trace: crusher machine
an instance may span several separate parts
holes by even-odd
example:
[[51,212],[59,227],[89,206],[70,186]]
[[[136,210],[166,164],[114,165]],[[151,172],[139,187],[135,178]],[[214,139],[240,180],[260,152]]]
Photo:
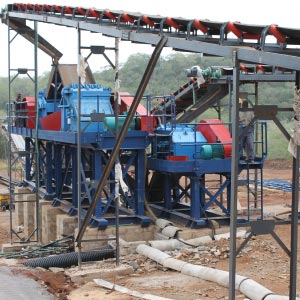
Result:
[[[60,205],[69,215],[77,214],[78,200],[80,196],[83,213],[91,202],[97,185],[102,175],[102,171],[115,144],[117,131],[116,123],[120,129],[125,118],[127,107],[131,105],[134,98],[126,93],[119,94],[121,104],[117,107],[121,115],[115,116],[115,96],[110,89],[95,83],[93,77],[79,88],[77,84],[70,82],[76,82],[76,73],[69,69],[76,69],[76,65],[58,65],[57,70],[53,72],[47,88],[39,93],[37,101],[30,97],[22,97],[16,101],[11,109],[12,113],[15,117],[11,132],[23,136],[25,140],[25,147],[26,183],[33,188],[39,187],[39,194],[52,201],[53,206]],[[120,191],[123,205],[120,209],[120,223],[137,223],[147,227],[151,220],[145,216],[144,209],[146,162],[145,158],[146,148],[150,145],[149,133],[153,131],[154,117],[147,115],[145,108],[141,105],[137,109],[136,116],[131,123],[130,128],[122,145],[119,157],[122,167],[122,174]],[[114,207],[115,193],[115,176],[113,169],[95,210],[91,224],[103,228],[115,221],[111,215]],[[80,183],[78,183],[78,172],[77,163],[78,139],[80,139],[81,149]],[[34,163],[38,160],[39,164],[39,181],[37,185]],[[139,180],[132,182],[130,175],[133,171]],[[77,188],[78,184],[81,184],[82,195],[78,195]],[[79,114],[78,95],[80,91],[80,112]],[[38,147],[38,159],[33,155]],[[73,78],[69,79],[70,74],[75,74]],[[57,78],[61,81],[57,85]]]
[[[202,120],[197,124],[175,124],[160,125],[155,131],[152,146],[152,154],[148,156],[147,165],[149,172],[148,200],[153,211],[161,217],[176,221],[188,227],[196,228],[202,226],[207,226],[210,219],[214,219],[219,222],[228,222],[230,215],[231,162],[232,146],[232,140],[228,125],[217,119]],[[256,156],[255,161],[250,164],[243,159],[242,148],[240,152],[239,174],[245,170],[246,174],[245,180],[247,185],[252,184],[250,173],[256,170],[262,170],[265,157],[267,153],[265,148],[266,130],[266,122],[261,122],[257,127],[260,132],[260,140],[257,140],[256,145],[261,154]],[[253,206],[262,209],[262,194],[260,199]],[[248,195],[248,215],[250,211],[250,195]],[[250,221],[245,219],[238,219],[239,222]],[[252,192],[248,188],[248,193]]]
[[[230,126],[219,119],[202,120],[197,123],[177,123],[176,118],[176,102],[174,96],[148,97],[144,99],[145,106],[139,105],[135,117],[132,121],[120,151],[119,156],[122,172],[120,187],[121,200],[120,217],[120,224],[140,224],[147,227],[152,220],[145,215],[145,200],[158,216],[174,219],[190,227],[206,226],[209,218],[228,219],[230,212],[231,152],[232,144]],[[40,195],[52,201],[53,206],[61,206],[69,215],[76,215],[78,211],[78,198],[82,199],[80,205],[84,213],[91,203],[98,183],[101,178],[103,169],[109,158],[116,140],[116,136],[124,121],[128,107],[132,104],[134,97],[126,93],[119,93],[120,103],[116,109],[121,113],[116,116],[115,107],[115,96],[110,89],[95,83],[90,72],[90,80],[79,89],[72,79],[64,80],[66,70],[75,66],[58,65],[56,72],[51,73],[48,88],[39,93],[37,101],[32,97],[24,97],[16,100],[12,109],[15,118],[11,132],[25,137],[25,163],[26,183],[33,188],[39,187]],[[102,228],[114,223],[115,193],[115,172],[112,170],[93,214],[90,224]],[[261,155],[256,157],[255,162],[250,165],[243,162],[239,163],[239,171],[261,168],[266,154],[264,143],[265,136],[261,135]],[[78,195],[78,175],[77,160],[80,140],[81,158],[80,174],[82,195]],[[37,169],[33,165],[38,159],[39,165],[39,177],[33,172]],[[53,88],[56,84],[59,77],[61,89]],[[212,181],[206,178],[212,174],[218,177]],[[78,100],[80,92],[80,114]],[[213,214],[211,208],[218,209]],[[33,154],[38,152],[38,158]]]

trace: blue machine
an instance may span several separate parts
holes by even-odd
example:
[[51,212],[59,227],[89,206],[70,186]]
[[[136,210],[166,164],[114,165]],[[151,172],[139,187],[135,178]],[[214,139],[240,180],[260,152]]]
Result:
[[165,158],[167,156],[186,156],[190,160],[200,158],[200,154],[201,146],[207,143],[207,141],[200,131],[196,131],[195,125],[183,124],[177,124],[174,128],[169,124],[165,126],[161,125],[155,130],[156,136],[155,141],[156,153],[157,157]]
[[[231,145],[227,141],[224,145],[220,142],[222,136],[230,136],[229,130],[224,126],[222,122],[216,123],[210,123],[208,119],[204,124],[175,124],[161,125],[156,129],[152,145],[152,153],[148,156],[147,165],[148,169],[153,171],[150,179],[149,177],[149,197],[150,205],[156,214],[165,218],[169,218],[182,223],[186,226],[195,227],[206,226],[208,218],[215,218],[220,220],[221,215],[214,215],[209,209],[216,206],[222,213],[222,219],[229,218],[230,214],[231,160]],[[261,169],[266,155],[266,146],[264,142],[266,139],[266,124],[264,123],[259,126],[261,140],[256,142],[258,148],[262,152],[253,165],[239,164],[239,171],[253,169]],[[225,155],[224,149],[225,145],[227,150]],[[203,134],[199,131],[203,129]],[[209,138],[212,142],[207,142]]]
[[[12,129],[13,133],[20,134],[25,137],[26,163],[26,180],[30,184],[34,181],[35,177],[33,165],[36,158],[34,154],[38,146],[40,161],[40,187],[44,188],[44,198],[53,200],[53,206],[61,205],[70,215],[77,214],[78,198],[81,197],[82,207],[87,206],[91,203],[97,182],[101,179],[103,169],[115,144],[115,132],[116,124],[122,125],[126,117],[124,114],[116,117],[111,103],[112,93],[109,88],[104,88],[97,84],[86,84],[81,86],[80,93],[81,114],[79,117],[78,106],[78,84],[71,84],[61,90],[61,99],[54,100],[46,98],[45,90],[39,93],[38,106],[36,110],[34,100],[31,96],[26,105],[27,117],[35,121],[37,116],[39,120],[38,141],[36,145],[36,132],[34,123],[29,127],[27,122],[16,124]],[[146,166],[145,162],[146,150],[151,141],[148,132],[141,129],[141,116],[136,116],[132,122],[131,128],[122,144],[119,158],[121,163],[122,171],[122,184],[120,191],[123,205],[120,209],[121,214],[120,223],[137,223],[143,226],[149,225],[151,220],[144,213],[145,182]],[[104,217],[114,209],[115,189],[114,170],[111,170],[106,189],[100,197],[91,222],[94,226],[104,228],[115,221],[113,217]],[[81,185],[82,195],[77,194],[78,179],[77,156],[77,145],[79,135],[81,139]],[[129,174],[134,170],[137,179],[134,182]],[[81,131],[78,136],[78,122],[79,118]]]
[[[91,123],[90,113],[96,113],[106,115],[113,115],[114,113],[110,102],[111,92],[110,88],[103,88],[98,84],[86,84],[82,86],[80,91],[81,95],[81,112],[82,116],[80,117],[81,123],[81,130],[88,132],[103,132],[105,129],[103,122],[95,122]],[[78,84],[72,84],[68,87],[63,89],[62,92],[62,98],[59,107],[62,111],[61,118],[61,129],[64,131],[78,131]]]

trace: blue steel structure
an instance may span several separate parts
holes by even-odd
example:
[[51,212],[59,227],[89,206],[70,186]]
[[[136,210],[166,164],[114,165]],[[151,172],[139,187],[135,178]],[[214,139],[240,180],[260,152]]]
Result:
[[[81,162],[82,208],[89,205],[97,182],[101,178],[103,167],[106,163],[115,143],[115,126],[116,119],[111,102],[112,93],[110,89],[104,88],[96,84],[81,85],[81,97],[82,115],[78,115],[77,109],[78,85],[72,84],[62,90],[62,98],[55,107],[53,99],[46,100],[44,92],[39,93],[39,106],[36,110],[36,116],[29,115],[28,106],[26,100],[23,109],[18,108],[14,113],[19,116],[23,113],[24,122],[15,123],[10,132],[25,136],[26,168],[26,180],[30,185],[35,177],[33,165],[36,159],[32,150],[37,146],[39,150],[40,174],[40,185],[44,190],[44,198],[53,199],[53,205],[61,205],[71,215],[77,214],[78,198],[77,192],[78,176],[76,167],[77,163],[77,123],[80,119],[81,129]],[[127,181],[129,171],[133,166],[137,179],[133,184],[126,184],[129,190],[125,192],[121,190],[122,197],[124,204],[123,214],[120,218],[120,223],[139,223],[143,226],[149,225],[150,219],[146,217],[144,212],[145,176],[145,152],[150,143],[148,131],[141,130],[141,115],[132,122],[132,130],[129,131],[121,148],[120,159],[122,163],[124,181]],[[103,196],[99,201],[91,223],[99,227],[105,227],[114,221],[110,218],[102,217],[108,214],[114,205],[115,194],[114,189],[114,171],[111,171],[111,177]],[[38,145],[35,145],[36,129],[30,127],[30,119],[39,116],[38,135]],[[121,122],[122,116],[117,118]]]
[[[120,155],[123,181],[126,189],[121,191],[122,204],[120,223],[137,223],[147,227],[151,221],[144,212],[145,196],[158,216],[174,219],[190,227],[206,226],[209,218],[228,219],[230,215],[231,161],[231,153],[225,152],[225,146],[231,148],[231,141],[224,144],[218,140],[213,143],[208,141],[204,135],[198,128],[199,124],[176,122],[176,103],[174,97],[149,97],[145,98],[146,104],[145,115],[137,114],[130,124],[130,128],[122,145]],[[124,115],[115,116],[112,90],[97,84],[85,84],[80,87],[81,103],[81,115],[78,114],[78,85],[73,83],[61,89],[61,99],[50,99],[45,90],[39,93],[38,108],[32,107],[25,97],[23,106],[14,107],[18,122],[15,122],[11,132],[25,136],[26,168],[26,180],[31,185],[35,178],[34,167],[36,158],[32,149],[38,148],[39,158],[39,184],[44,192],[43,196],[47,199],[53,199],[53,206],[61,205],[69,215],[77,215],[79,195],[83,211],[91,204],[95,189],[102,175],[102,171],[107,162],[116,140],[116,126],[121,127],[124,120]],[[113,169],[105,190],[99,199],[90,224],[102,228],[114,223],[114,218],[109,215],[114,210],[115,188],[115,175]],[[266,142],[266,124],[260,125],[260,153],[252,165],[240,161],[239,172],[245,169],[262,169],[264,160],[267,154]],[[78,155],[78,124],[79,120],[81,131],[81,172],[80,177],[76,168]],[[208,174],[216,174],[221,178],[212,192],[205,179]],[[213,205],[221,209],[222,215],[215,215],[208,212]],[[78,178],[80,178],[82,195],[77,194]],[[34,123],[38,117],[38,132],[30,124]],[[224,132],[229,136],[229,123]],[[182,202],[183,198],[188,199],[188,204]],[[34,144],[38,134],[38,145]],[[210,126],[209,119],[207,124],[202,126]],[[185,177],[185,184],[181,183]],[[226,194],[224,202],[222,196]]]
[[[148,156],[147,164],[147,168],[153,171],[152,177],[149,180],[149,199],[152,208],[159,216],[172,219],[190,227],[207,226],[209,219],[214,219],[220,222],[226,221],[230,215],[231,157],[225,157],[224,148],[225,145],[219,142],[215,143],[208,143],[205,138],[197,129],[197,124],[178,124],[173,128],[169,125],[162,131],[163,126],[157,129],[153,139],[153,152],[151,156]],[[266,136],[267,138],[266,122],[260,122],[257,127],[259,134],[259,139],[255,141],[257,151],[255,161],[250,164],[243,160],[242,150],[240,154],[239,173],[246,169],[248,184],[250,179],[249,174],[249,170],[260,170],[262,179],[262,172],[264,161],[267,155]],[[207,181],[207,177],[212,174],[220,176],[220,180],[215,180],[213,186]],[[261,210],[261,217],[263,217],[263,196],[261,192],[261,198],[256,200]],[[221,210],[221,214],[212,213],[209,209],[213,207],[217,207]],[[247,219],[239,219],[240,222],[249,221],[250,215],[250,211]],[[225,199],[223,199],[223,193],[225,193]]]

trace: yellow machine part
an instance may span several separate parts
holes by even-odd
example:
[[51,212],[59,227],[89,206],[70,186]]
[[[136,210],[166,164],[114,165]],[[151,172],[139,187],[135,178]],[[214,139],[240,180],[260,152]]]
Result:
[[8,207],[10,203],[10,197],[8,193],[1,193],[0,191],[0,206],[1,210],[5,210],[7,207],[8,209]]

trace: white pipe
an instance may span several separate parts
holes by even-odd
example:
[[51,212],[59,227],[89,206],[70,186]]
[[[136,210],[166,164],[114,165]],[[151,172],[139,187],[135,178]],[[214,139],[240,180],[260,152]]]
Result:
[[[171,257],[171,256],[163,252],[153,248],[144,244],[139,244],[136,250],[137,252],[138,253],[148,257],[157,262],[163,265],[164,260]],[[138,250],[139,248],[139,252]]]
[[209,236],[201,236],[203,237],[199,237],[187,240],[185,242],[193,246],[200,246],[205,245],[211,242],[212,242],[212,238]]
[[175,270],[181,272],[183,268],[186,264],[188,264],[187,262],[172,258],[168,258],[164,260],[163,265],[164,267]]
[[[265,297],[264,300],[289,300],[290,298],[289,296],[275,295],[269,295]],[[296,299],[299,299],[297,296]]]
[[[227,239],[227,241],[230,237],[230,232],[226,232],[228,233],[219,234],[214,236],[214,238],[217,242],[218,241],[222,239]],[[236,237],[239,238],[245,238],[246,234],[247,234],[246,230],[239,230],[238,232],[237,230]]]
[[150,246],[161,251],[171,251],[177,249],[182,248],[187,245],[185,245],[181,242],[175,239],[171,239],[167,240],[157,240],[149,241]]
[[[184,265],[181,271],[183,274],[188,275],[199,278],[205,280],[215,282],[222,286],[227,287],[229,286],[229,275],[227,271],[220,270],[202,266],[190,264]],[[235,287],[237,290],[241,282],[248,278],[238,275],[236,275],[236,287]]]
[[199,237],[192,239],[184,241],[184,240],[171,239],[167,240],[157,240],[149,241],[149,243],[152,247],[162,251],[170,251],[181,248],[191,246],[195,246],[195,247],[207,244],[211,242],[212,238],[209,236],[202,236],[204,237]]
[[254,281],[254,280],[247,278],[247,279],[243,281],[240,285],[239,289],[241,292],[252,300],[260,300],[265,299],[266,296],[272,294],[273,294],[273,292]]
[[170,238],[174,238],[176,236],[178,231],[182,231],[183,230],[175,226],[170,225],[163,228],[161,233],[166,236]]
[[[173,269],[179,271],[184,274],[199,278],[205,280],[217,283],[225,287],[229,288],[229,273],[226,271],[211,268],[192,264],[188,263],[172,258],[168,255],[164,253],[145,244],[142,244],[137,247],[136,251],[140,254],[146,256],[168,268]],[[238,290],[251,300],[284,300],[289,298],[285,296],[280,296],[274,295],[274,293],[251,279],[240,275],[236,275],[235,282],[235,289]],[[300,300],[298,297],[294,300]]]
[[173,225],[173,223],[168,220],[162,219],[158,218],[160,219],[156,219],[156,222],[155,222],[157,226],[161,229],[162,229],[168,226]]

